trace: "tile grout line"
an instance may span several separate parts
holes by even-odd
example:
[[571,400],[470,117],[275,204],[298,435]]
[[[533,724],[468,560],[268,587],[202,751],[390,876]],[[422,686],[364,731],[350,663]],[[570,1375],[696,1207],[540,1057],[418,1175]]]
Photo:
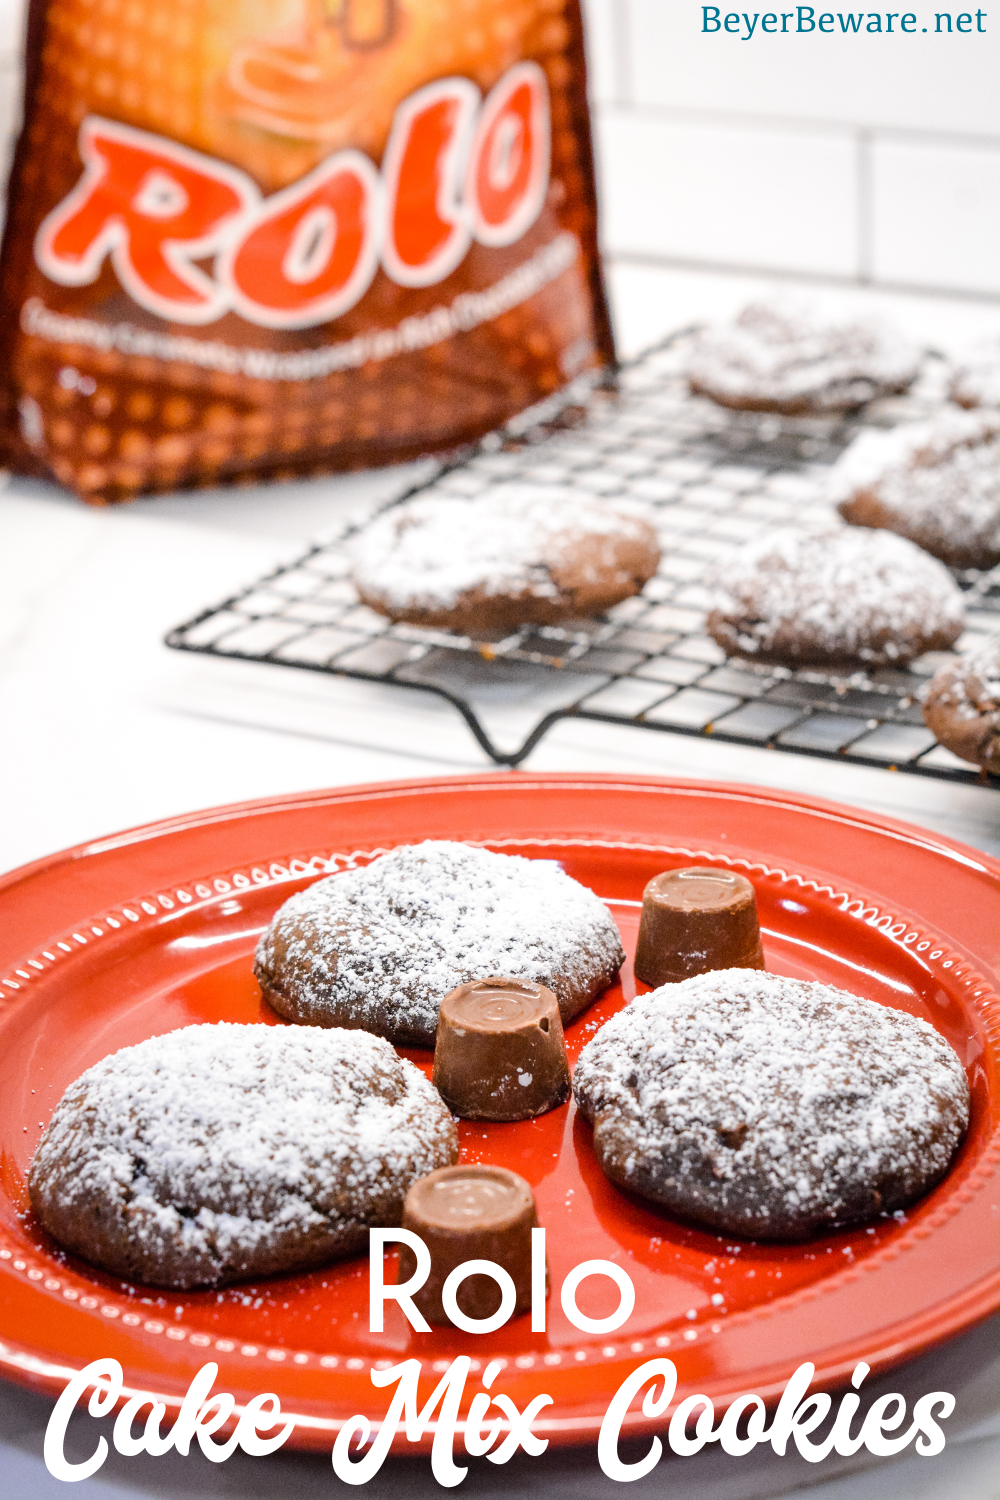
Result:
[[605,245],[601,251],[607,266],[618,265],[669,271],[699,272],[708,275],[731,275],[792,281],[841,288],[856,287],[863,284],[869,289],[889,293],[940,298],[961,303],[981,304],[991,308],[1000,306],[1000,295],[959,287],[946,287],[878,278],[862,283],[860,276],[812,270],[787,266],[766,265],[724,261],[624,249]]
[[750,110],[729,110],[676,105],[657,105],[626,100],[598,101],[593,105],[595,112],[624,114],[637,121],[708,128],[755,129],[800,137],[805,134],[848,136],[862,130],[872,137],[911,145],[959,149],[1000,150],[1000,135],[990,133],[868,123],[847,119],[825,119],[805,116],[772,114]]

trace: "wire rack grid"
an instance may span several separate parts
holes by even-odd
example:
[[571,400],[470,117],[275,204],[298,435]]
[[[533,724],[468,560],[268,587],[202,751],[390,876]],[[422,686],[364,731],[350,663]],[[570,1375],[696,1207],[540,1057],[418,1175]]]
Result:
[[[788,419],[727,412],[689,395],[682,375],[685,335],[679,335],[622,370],[614,387],[577,387],[485,439],[465,460],[448,465],[392,505],[419,493],[472,497],[524,482],[562,492],[641,499],[649,506],[663,545],[661,567],[640,596],[626,600],[598,619],[557,627],[528,626],[502,639],[476,639],[391,622],[359,603],[351,581],[347,546],[357,527],[348,525],[247,588],[168,633],[168,646],[212,656],[270,663],[435,693],[453,704],[486,754],[498,765],[517,766],[557,720],[571,717],[758,746],[968,783],[992,781],[938,744],[921,719],[920,692],[944,657],[930,653],[903,670],[887,667],[844,674],[770,667],[726,656],[705,631],[705,570],[721,553],[779,525],[809,527],[830,516],[823,487],[828,466],[862,425],[885,425],[926,413],[940,402],[940,362],[929,356],[923,377],[911,395],[868,408],[861,419]],[[967,630],[959,649],[1000,628],[1000,572],[955,574],[967,597]]]

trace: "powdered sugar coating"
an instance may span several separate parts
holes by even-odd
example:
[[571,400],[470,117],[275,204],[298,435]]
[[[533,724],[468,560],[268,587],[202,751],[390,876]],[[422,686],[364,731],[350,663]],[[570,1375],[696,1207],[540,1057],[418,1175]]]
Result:
[[497,977],[531,980],[549,987],[556,995],[564,1024],[610,984],[625,958],[617,929],[605,903],[550,862],[500,854],[445,840],[398,847],[362,869],[334,874],[294,896],[282,906],[258,944],[255,971],[271,1004],[290,1019],[310,1024],[360,1027],[404,1044],[434,1046],[440,1002],[456,986],[474,979]]
[[987,443],[1000,434],[1000,412],[968,412],[945,408],[931,420],[901,423],[893,428],[866,430],[853,440],[830,470],[827,482],[827,499],[836,504],[861,488],[875,484],[887,473],[909,465],[933,465],[950,456],[959,448]]
[[399,1224],[406,1187],[420,1176],[457,1159],[457,1138],[451,1116],[425,1075],[382,1040],[359,1032],[221,1023],[192,1026],[123,1049],[91,1067],[67,1089],[36,1149],[29,1177],[33,1208],[47,1230],[65,1247],[128,1279],[175,1287],[216,1286],[251,1276],[311,1266],[365,1248],[369,1226]]
[[354,584],[365,602],[391,617],[445,623],[448,615],[491,617],[491,600],[511,619],[554,620],[575,613],[593,613],[637,592],[656,569],[660,551],[645,508],[633,502],[602,500],[578,492],[524,484],[506,484],[473,499],[421,495],[381,515],[359,534],[352,546]]
[[962,596],[946,568],[912,543],[889,532],[833,527],[814,530],[780,529],[761,537],[722,559],[706,581],[713,601],[706,627],[727,653],[796,664],[826,664],[855,661],[874,664],[902,663],[933,649],[945,649],[959,637],[965,620]]
[[840,514],[853,525],[885,528],[907,538],[955,568],[990,568],[1000,561],[1000,413],[968,413],[951,410],[930,422],[904,424],[890,432],[862,434],[845,452],[830,474],[828,497],[839,503]]
[[798,1240],[830,1227],[893,1211],[921,1196],[946,1173],[969,1123],[969,1087],[957,1055],[924,1020],[825,985],[742,969],[703,974],[639,997],[606,1024],[582,1052],[573,1081],[578,1107],[594,1124],[594,1149],[611,1181],[717,1229],[763,1239]]
[[953,373],[949,389],[950,398],[959,405],[966,408],[987,407],[1000,407],[1000,338],[995,337],[977,342],[958,364]]
[[893,330],[873,322],[829,322],[808,308],[760,302],[748,304],[732,323],[706,329],[695,337],[688,364],[688,379],[692,391],[734,408],[788,413],[838,411],[853,409],[883,394],[907,389],[919,373],[920,355],[916,346]]
[[942,745],[966,760],[1000,776],[1000,636],[993,636],[971,651],[941,667],[929,685],[922,710],[925,721]]

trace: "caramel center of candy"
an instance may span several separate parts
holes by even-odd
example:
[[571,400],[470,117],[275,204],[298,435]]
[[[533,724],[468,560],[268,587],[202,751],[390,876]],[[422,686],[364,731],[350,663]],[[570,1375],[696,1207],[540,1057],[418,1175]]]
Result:
[[480,1030],[509,1031],[525,1023],[543,1016],[546,1008],[544,997],[540,987],[527,983],[508,983],[500,986],[490,981],[482,981],[466,986],[449,998],[448,1015],[453,1025],[466,1026]]
[[507,1218],[517,1209],[520,1194],[513,1185],[499,1178],[479,1174],[458,1175],[432,1182],[421,1195],[420,1211],[427,1221],[445,1226],[478,1223]]
[[718,871],[708,868],[689,868],[664,873],[651,882],[650,895],[657,903],[679,911],[720,910],[741,905],[752,895],[752,888],[743,877],[726,871]]

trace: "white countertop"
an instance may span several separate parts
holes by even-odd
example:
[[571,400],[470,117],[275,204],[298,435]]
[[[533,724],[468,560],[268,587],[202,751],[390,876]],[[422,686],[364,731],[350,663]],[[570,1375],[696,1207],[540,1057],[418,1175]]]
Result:
[[[312,534],[329,530],[346,512],[397,493],[422,470],[410,467],[263,488],[166,496],[106,510],[89,510],[61,490],[15,477],[0,494],[0,783],[5,790],[0,828],[0,871],[108,832],[198,807],[314,787],[490,768],[451,705],[427,694],[260,665],[170,653],[162,644],[163,632],[299,550]],[[736,780],[799,790],[900,816],[1000,855],[1000,798],[995,791],[696,739],[578,721],[557,723],[525,764],[532,770],[604,770]],[[996,1500],[1000,1447],[999,1319],[930,1361],[946,1360],[949,1378],[966,1382],[944,1454],[932,1460],[905,1458],[851,1478],[831,1478],[834,1468],[787,1461],[684,1461],[685,1493],[704,1500],[768,1498],[810,1484],[819,1500],[938,1500]],[[200,1460],[121,1460],[79,1487],[80,1500],[102,1500],[113,1493],[191,1495],[320,1493],[333,1476],[318,1460],[279,1455],[211,1470]],[[742,277],[619,266],[611,275],[622,352],[632,353],[676,327],[731,311],[765,283]],[[1000,332],[1000,311],[973,302],[826,289],[824,303],[872,304],[938,348],[955,349],[982,333]],[[43,1399],[5,1390],[0,1401],[0,1460],[13,1492],[46,1498],[62,1488],[42,1467],[40,1454],[46,1407]],[[594,1496],[610,1493],[592,1453],[471,1475],[462,1492],[490,1497],[534,1487]],[[433,1489],[424,1466],[394,1468],[394,1484]],[[909,1367],[923,1394],[946,1379]],[[387,1479],[367,1487],[374,1500],[392,1488]]]

